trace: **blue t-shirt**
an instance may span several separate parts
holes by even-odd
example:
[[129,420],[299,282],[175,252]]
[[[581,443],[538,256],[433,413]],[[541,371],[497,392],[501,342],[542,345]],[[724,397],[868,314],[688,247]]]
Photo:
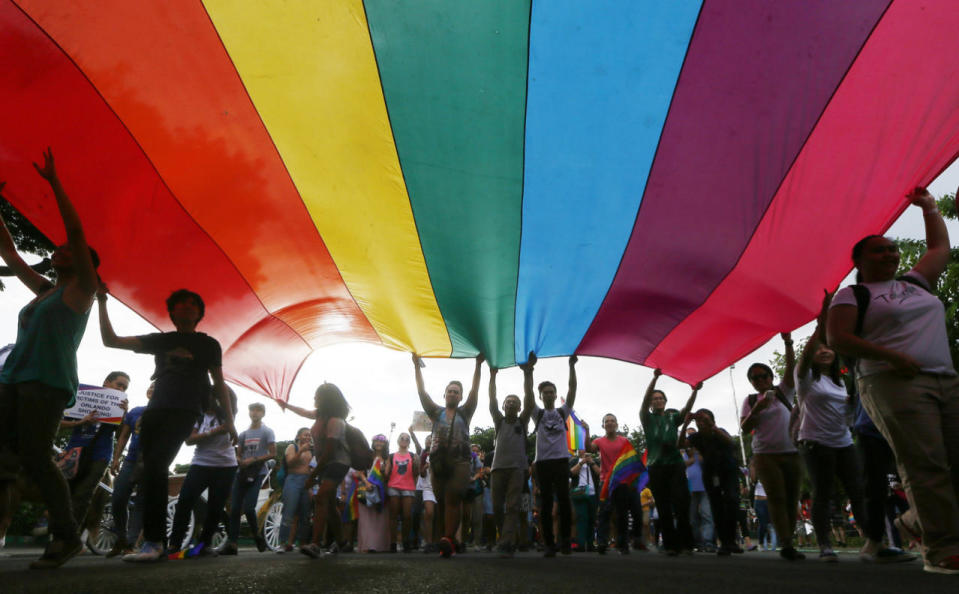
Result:
[[87,423],[74,428],[66,448],[82,447],[87,449],[92,461],[111,461],[113,448],[113,437],[117,427],[116,425],[97,423]]
[[127,454],[125,460],[135,462],[139,453],[139,428],[137,423],[147,407],[141,406],[128,411],[124,417],[122,423],[130,428],[130,439],[128,443]]
[[[700,461],[697,461],[686,467],[686,475],[690,492],[701,492],[705,491],[702,475],[702,469]],[[689,455],[685,452],[683,452],[683,459],[688,461]]]

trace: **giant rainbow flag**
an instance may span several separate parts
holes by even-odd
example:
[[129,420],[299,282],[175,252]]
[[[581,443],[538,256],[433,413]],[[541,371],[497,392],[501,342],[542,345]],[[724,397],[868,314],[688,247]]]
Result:
[[526,353],[609,357],[656,367],[689,384],[707,378],[781,331],[794,328],[815,316],[823,287],[833,288],[850,268],[849,249],[859,237],[886,229],[905,207],[904,193],[935,178],[959,153],[959,60],[955,59],[959,14],[954,0],[298,0],[0,0],[0,174],[11,202],[56,242],[64,236],[49,190],[30,165],[48,145],[103,261],[101,273],[114,295],[161,329],[171,329],[163,301],[174,288],[189,287],[207,299],[202,330],[221,340],[227,379],[282,400],[311,350],[340,341],[364,341],[435,357],[470,357],[481,351],[498,367],[525,361]]

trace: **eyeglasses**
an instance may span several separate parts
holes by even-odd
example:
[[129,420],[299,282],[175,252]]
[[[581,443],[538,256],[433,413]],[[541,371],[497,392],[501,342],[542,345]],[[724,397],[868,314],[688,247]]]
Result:
[[764,379],[771,379],[772,375],[767,372],[760,373],[754,374],[748,378],[751,381],[756,381]]

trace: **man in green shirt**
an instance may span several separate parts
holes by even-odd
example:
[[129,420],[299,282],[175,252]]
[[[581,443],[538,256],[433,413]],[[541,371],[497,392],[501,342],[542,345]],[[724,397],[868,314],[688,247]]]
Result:
[[702,382],[696,383],[683,411],[666,411],[667,398],[664,392],[655,388],[658,379],[663,372],[657,368],[646,392],[640,411],[640,418],[646,439],[649,485],[655,499],[662,527],[663,545],[668,555],[675,556],[682,552],[691,554],[693,546],[692,530],[689,521],[690,498],[685,471],[685,464],[677,445],[677,430],[693,406]]

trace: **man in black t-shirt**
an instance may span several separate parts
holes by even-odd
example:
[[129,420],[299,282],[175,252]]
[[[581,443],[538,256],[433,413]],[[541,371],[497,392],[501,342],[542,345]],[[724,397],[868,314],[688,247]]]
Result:
[[[159,560],[164,555],[166,532],[166,515],[169,467],[197,419],[208,404],[211,382],[223,410],[233,411],[222,373],[221,348],[216,339],[195,330],[206,311],[200,295],[183,289],[174,292],[165,302],[176,331],[118,338],[109,319],[106,306],[106,288],[102,286],[97,295],[102,339],[105,346],[153,354],[155,358],[156,369],[152,378],[155,382],[154,394],[140,420],[140,445],[144,467],[140,484],[143,491],[144,509],[144,542],[140,551],[123,557],[124,561],[147,562]],[[227,425],[234,442],[237,438],[232,418],[228,420]]]

